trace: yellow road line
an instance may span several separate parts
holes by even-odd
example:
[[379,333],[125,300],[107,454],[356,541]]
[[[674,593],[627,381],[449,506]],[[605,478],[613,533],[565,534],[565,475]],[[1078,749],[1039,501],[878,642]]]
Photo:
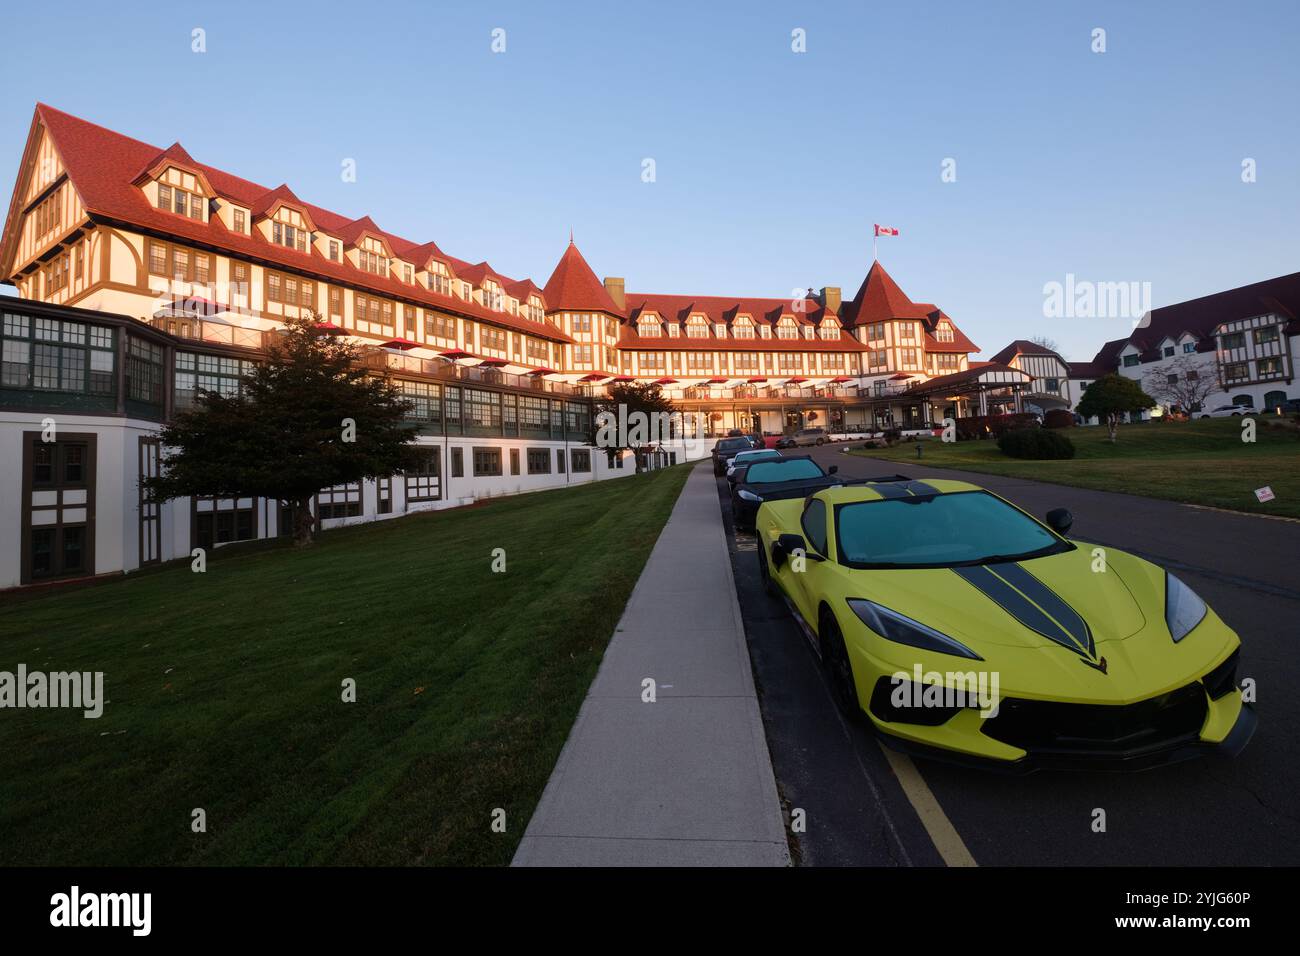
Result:
[[952,867],[974,867],[978,865],[909,756],[895,751],[878,741],[901,786],[946,865]]

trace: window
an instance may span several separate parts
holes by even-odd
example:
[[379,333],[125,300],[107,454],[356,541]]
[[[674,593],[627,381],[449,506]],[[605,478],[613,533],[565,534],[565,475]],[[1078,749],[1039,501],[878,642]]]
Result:
[[522,428],[538,431],[549,431],[549,426],[547,416],[547,403],[545,399],[537,398],[530,396],[519,396],[519,419]]
[[591,321],[591,315],[587,314],[576,314],[571,316],[571,325],[573,333],[590,333],[592,328]]
[[808,544],[815,553],[825,556],[827,552],[827,536],[826,507],[824,502],[817,498],[812,498],[804,510],[801,522],[801,526]]
[[803,355],[800,353],[783,352],[776,355],[777,367],[781,372],[797,372],[803,370]]
[[1191,354],[1195,353],[1196,349],[1196,343],[1193,342],[1183,343],[1183,354]]
[[318,518],[323,520],[353,517],[358,517],[362,514],[361,497],[361,487],[359,483],[344,483],[324,489],[318,494]]
[[1060,389],[1060,383],[1058,378],[1046,378],[1044,381],[1044,390],[1048,393],[1059,393]]
[[516,476],[520,474],[520,452],[518,448],[512,448],[510,451],[510,474]]
[[885,370],[888,368],[888,359],[887,350],[881,349],[868,352],[867,359],[869,369],[874,371]]
[[[419,502],[437,500],[441,498],[440,475],[440,450],[436,448],[418,449],[417,457],[411,468],[405,472],[406,496],[408,502]],[[452,451],[452,468],[453,476],[460,476],[462,472],[462,449],[455,447]]]
[[466,388],[465,393],[465,424],[471,426],[499,430],[501,426],[501,414],[500,397],[498,393],[478,389]]
[[234,209],[232,213],[233,231],[243,234],[247,232],[246,215],[245,211],[241,209]]
[[62,191],[58,190],[39,205],[32,213],[36,223],[35,238],[40,238],[62,225]]
[[447,424],[455,430],[459,430],[462,422],[461,411],[461,389],[457,386],[447,386],[445,390],[444,416]]
[[960,367],[960,355],[953,353],[939,353],[934,356],[936,370],[941,370],[946,372],[957,371]]
[[456,319],[437,313],[425,311],[425,327],[426,335],[430,337],[454,340],[456,336]]
[[500,449],[475,447],[473,451],[473,476],[502,476],[502,461]]
[[737,371],[757,371],[760,367],[759,362],[758,353],[754,352],[737,352],[732,355],[733,368]]
[[642,337],[659,337],[662,331],[661,327],[657,319],[644,317],[638,320],[637,329],[638,335]]
[[67,253],[60,253],[54,257],[45,269],[45,292],[47,296],[59,291],[67,286],[69,271],[69,259]]
[[398,379],[395,383],[398,388],[400,398],[413,406],[404,415],[405,420],[420,422],[437,422],[441,420],[441,386],[434,383]]
[[149,270],[151,274],[158,275],[166,275],[166,270],[167,254],[166,247],[163,243],[152,241],[149,244]]
[[413,283],[413,267],[408,264],[403,264],[403,277],[405,282],[409,284]]
[[585,449],[571,449],[571,471],[574,473],[591,473],[591,455],[589,450]]
[[232,262],[230,266],[230,293],[234,296],[239,296],[246,299],[249,292],[249,269],[247,263],[237,262]]
[[285,275],[268,271],[266,275],[267,283],[267,302],[277,302],[288,306],[313,307],[315,300],[315,287],[313,282],[299,279],[293,276]]
[[1271,345],[1279,341],[1279,336],[1277,326],[1271,326],[1254,330],[1254,341],[1257,346]]
[[[55,507],[31,512],[33,518],[38,514],[47,519],[29,529],[27,543],[30,578],[37,579],[91,571],[92,567],[87,526],[83,519],[65,525],[61,520],[67,516],[66,510]],[[94,455],[91,445],[84,441],[41,442],[38,435],[26,444],[25,467],[32,488],[47,491],[62,489],[87,489],[84,493],[92,502],[94,497],[92,468]]]
[[1224,380],[1230,382],[1244,380],[1248,379],[1248,369],[1247,364],[1243,362],[1226,364],[1224,370]]
[[159,346],[133,335],[128,335],[126,354],[126,393],[128,399],[157,405],[163,405],[163,384],[164,380],[163,349]]
[[1257,361],[1257,376],[1260,378],[1267,378],[1276,377],[1281,375],[1281,361],[1279,357],[1262,358]]
[[527,464],[528,474],[549,474],[551,470],[551,458],[549,450],[544,448],[540,449],[530,448],[527,452]]
[[177,351],[174,360],[174,404],[178,411],[190,408],[200,392],[211,392],[226,396],[234,396],[240,394],[243,379],[255,371],[255,363],[235,358]]
[[340,243],[336,240],[330,240],[328,243],[328,259],[336,262],[340,261]]
[[358,266],[363,270],[378,275],[386,275],[388,271],[388,262],[387,258],[374,251],[363,249],[358,249]]
[[710,372],[714,369],[713,353],[709,352],[687,352],[685,355],[687,370],[697,372]]
[[1166,377],[1167,384],[1172,385],[1177,383],[1179,379],[1178,374],[1168,374]]
[[783,339],[794,339],[798,338],[798,329],[793,319],[789,318],[783,318],[778,322],[777,333],[778,338]]
[[1135,354],[1131,354],[1123,356],[1123,363],[1124,367],[1133,367],[1139,364],[1139,356]]
[[301,252],[307,252],[308,234],[306,230],[300,229],[291,224],[274,221],[272,225],[272,241],[276,244]]
[[463,448],[456,447],[451,449],[451,477],[463,477]]
[[740,316],[734,321],[732,331],[733,336],[738,339],[753,339],[755,336],[755,330],[751,319],[747,316]]
[[703,316],[696,316],[692,315],[688,320],[686,328],[686,333],[687,337],[696,338],[707,338],[709,334],[707,322]]
[[885,341],[885,323],[882,322],[870,323],[866,328],[866,339],[868,342]]
[[915,348],[902,348],[900,351],[900,360],[902,368],[913,369],[918,368],[918,350]]
[[952,327],[946,323],[941,323],[936,330],[935,337],[936,341],[943,343],[952,343],[955,339],[954,331]]
[[4,313],[0,353],[0,387],[70,392],[98,396],[115,395],[115,354],[113,329],[76,322]]
[[197,512],[195,516],[195,534],[197,547],[209,549],[216,545],[254,538],[254,513],[252,509],[235,507],[221,508],[220,504],[234,500],[233,499],[205,499],[211,503],[211,510]]
[[556,471],[560,474],[564,474],[566,470],[566,461],[564,449],[556,449]]
[[450,281],[447,275],[447,268],[445,264],[437,261],[430,261],[428,268],[427,282],[429,290],[442,295],[451,295]]
[[914,342],[916,336],[915,323],[911,322],[899,322],[897,328],[900,342]]
[[1245,343],[1245,334],[1240,332],[1226,334],[1221,337],[1221,348],[1226,350],[1239,349],[1244,347]]
[[343,313],[342,298],[342,290],[337,287],[329,287],[328,303],[329,315],[332,318],[341,318]]
[[662,371],[666,369],[665,358],[665,352],[637,352],[639,370],[646,371]]
[[479,337],[480,349],[505,352],[507,348],[507,338],[506,333],[500,330],[481,326]]

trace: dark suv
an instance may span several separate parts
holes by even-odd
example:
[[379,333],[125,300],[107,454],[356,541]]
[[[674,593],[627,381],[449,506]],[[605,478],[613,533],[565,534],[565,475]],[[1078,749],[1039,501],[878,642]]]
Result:
[[720,476],[725,474],[728,463],[738,452],[752,450],[754,447],[749,438],[742,436],[721,438],[715,445],[712,451],[712,460],[714,476]]

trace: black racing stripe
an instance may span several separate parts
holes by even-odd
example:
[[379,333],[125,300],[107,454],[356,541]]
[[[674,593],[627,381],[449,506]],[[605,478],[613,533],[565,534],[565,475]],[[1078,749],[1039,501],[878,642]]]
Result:
[[1050,640],[1077,653],[1083,654],[1080,646],[1074,642],[1070,636],[1037,606],[986,566],[957,567],[952,570],[992,600],[1023,625]]
[[942,493],[938,489],[924,482],[916,480],[911,480],[903,484],[905,488],[914,495],[933,495]]
[[1067,631],[1077,643],[1080,649],[1089,656],[1095,656],[1094,640],[1086,621],[1070,606],[1053,591],[1019,564],[1009,563],[996,565],[993,571],[1036,604]]
[[908,497],[909,493],[902,487],[895,483],[882,483],[880,484],[869,484],[870,488],[880,494],[882,498],[887,498],[891,499]]

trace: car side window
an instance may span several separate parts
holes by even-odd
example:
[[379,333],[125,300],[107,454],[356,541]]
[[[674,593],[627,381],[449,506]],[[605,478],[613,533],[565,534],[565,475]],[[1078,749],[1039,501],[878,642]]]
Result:
[[827,537],[826,504],[820,499],[813,497],[804,509],[801,524],[805,537],[813,551],[822,556],[827,556]]

